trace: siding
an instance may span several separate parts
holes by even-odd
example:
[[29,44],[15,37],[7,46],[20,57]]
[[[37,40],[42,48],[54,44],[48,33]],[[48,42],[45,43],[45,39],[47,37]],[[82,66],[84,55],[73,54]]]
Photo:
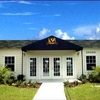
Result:
[[[67,78],[66,75],[65,69],[66,65],[65,65],[66,63],[65,58],[68,57],[73,57],[74,59],[74,78],[78,78],[82,73],[82,64],[81,55],[81,51],[75,52],[77,51],[71,50],[73,51],[69,50],[71,51],[67,50],[58,50],[60,51],[55,50],[49,51],[51,50],[46,51],[42,50],[41,51],[37,50],[39,51],[29,51],[24,54],[26,55],[23,55],[23,73],[26,77],[26,79],[30,78],[29,75],[29,67],[30,69],[29,62],[30,64],[29,59],[31,57],[37,57],[38,59],[38,64],[37,62],[38,67],[37,72],[38,76],[37,77],[38,79],[41,78],[41,70],[40,72],[41,68],[40,69],[41,64],[39,63],[42,63],[41,58],[44,57],[57,57],[57,56],[61,57],[62,61],[63,61],[62,64],[62,69],[63,67],[62,74],[63,72],[62,77],[63,78]],[[0,49],[0,65],[3,66],[4,66],[4,57],[7,56],[15,56],[15,71],[16,75],[21,74],[22,62],[22,53],[21,49],[12,49],[8,48],[10,49]],[[83,51],[83,73],[88,75],[89,72],[91,72],[91,71],[87,71],[86,68],[86,56],[88,55],[92,56],[90,55],[95,55],[96,57],[96,65],[99,66],[100,66],[100,49],[96,48],[84,48]]]
[[21,66],[22,62],[22,58],[21,54],[22,56],[22,51],[19,49],[0,49],[0,65],[3,66],[4,66],[4,57],[7,56],[15,56],[15,74],[18,75],[16,74],[21,74],[21,68],[22,64]]
[[96,48],[84,48],[83,55],[83,63],[84,71],[83,69],[85,75],[86,73],[87,77],[88,75],[91,71],[86,70],[86,56],[88,55],[89,56],[93,56],[91,55],[96,56],[96,66],[100,66],[100,49]]
[[80,78],[79,77],[82,73],[82,61],[81,56],[82,58],[81,51],[78,51],[76,54],[76,62],[75,60],[76,65],[75,63],[76,67],[75,69],[76,71],[76,78]]

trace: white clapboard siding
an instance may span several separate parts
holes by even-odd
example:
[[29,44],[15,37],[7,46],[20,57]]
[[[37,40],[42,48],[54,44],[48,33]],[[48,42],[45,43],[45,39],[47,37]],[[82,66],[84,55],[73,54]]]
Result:
[[10,49],[6,48],[8,49],[0,49],[0,64],[1,66],[5,66],[4,63],[4,57],[7,56],[15,56],[15,73],[17,74],[21,74],[22,58],[22,53],[21,49],[14,49],[8,48]]
[[90,72],[91,74],[91,71],[88,71],[86,68],[86,56],[96,56],[96,66],[100,66],[100,49],[98,48],[84,48],[83,53],[83,66],[84,70],[83,68],[84,74],[86,74],[88,76]]

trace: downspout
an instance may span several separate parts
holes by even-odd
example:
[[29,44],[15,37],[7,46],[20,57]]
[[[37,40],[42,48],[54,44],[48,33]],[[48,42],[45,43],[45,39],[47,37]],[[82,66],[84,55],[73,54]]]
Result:
[[81,50],[81,56],[82,68],[82,76],[83,74],[83,50]]
[[23,50],[22,53],[22,66],[21,73],[23,76]]

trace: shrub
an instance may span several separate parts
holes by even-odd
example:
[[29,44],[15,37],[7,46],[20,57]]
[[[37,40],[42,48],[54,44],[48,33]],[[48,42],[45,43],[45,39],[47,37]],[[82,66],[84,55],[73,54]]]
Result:
[[18,75],[17,76],[17,80],[19,81],[22,80],[20,81],[25,81],[25,75],[21,74],[20,74]]
[[16,83],[16,86],[19,87],[23,82],[20,80],[19,79]]
[[65,81],[64,84],[66,86],[68,86],[70,84],[69,81]]
[[78,85],[78,81],[74,81],[74,85],[77,86]]
[[28,84],[31,84],[31,80],[30,81],[29,79]]
[[15,80],[14,73],[10,70],[12,69],[8,68],[0,66],[0,84],[7,84],[11,85]]
[[33,84],[32,84],[35,89],[37,82],[33,82]]
[[84,85],[86,83],[86,79],[83,79],[81,80]]
[[68,82],[70,81],[65,81],[64,84],[66,87],[72,87],[72,83]]
[[79,78],[78,78],[81,82],[84,78],[86,81],[86,75],[85,74],[81,74]]
[[93,67],[93,72],[90,73],[92,74],[89,74],[89,81],[91,82],[95,82],[99,83],[100,81],[100,66],[96,66],[98,67]]
[[15,82],[15,77],[14,73],[10,71],[11,72],[7,72],[5,79],[6,83],[10,85],[13,85],[11,84]]
[[86,76],[85,74],[81,74],[79,78],[77,78],[81,81],[82,81],[83,84],[86,83],[86,79],[87,81]]
[[24,82],[24,86],[26,87],[27,86],[27,82]]

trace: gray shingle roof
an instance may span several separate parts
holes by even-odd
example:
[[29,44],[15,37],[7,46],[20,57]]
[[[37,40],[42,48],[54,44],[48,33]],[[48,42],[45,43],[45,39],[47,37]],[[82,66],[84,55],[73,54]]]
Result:
[[[31,43],[37,41],[35,40],[0,40],[0,48],[20,48]],[[70,42],[78,45],[86,48],[100,48],[100,40],[65,40]]]
[[84,48],[100,48],[100,40],[69,40],[69,42],[74,43],[78,45],[83,47]]
[[24,46],[33,42],[32,40],[0,40],[0,48],[20,48]]

